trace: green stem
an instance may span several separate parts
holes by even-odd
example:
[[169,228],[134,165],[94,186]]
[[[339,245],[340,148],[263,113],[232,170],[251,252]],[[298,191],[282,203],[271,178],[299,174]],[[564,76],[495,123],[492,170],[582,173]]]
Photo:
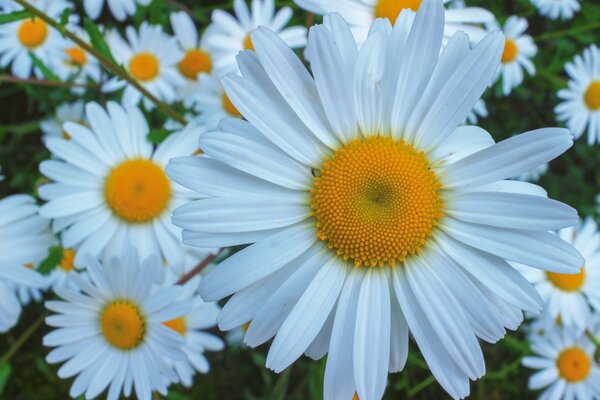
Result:
[[219,256],[223,250],[221,247],[218,252],[214,254],[210,254],[204,259],[195,267],[190,271],[180,278],[177,282],[178,285],[183,285],[203,270],[207,266]]
[[586,335],[595,346],[596,348],[600,349],[600,340],[594,335],[591,332],[587,331],[586,330]]
[[408,397],[411,398],[430,385],[435,382],[435,376],[431,375],[427,377],[427,378],[420,382],[415,386],[411,389],[410,389],[408,393]]
[[28,84],[42,86],[65,87],[65,88],[76,87],[83,87],[89,89],[97,90],[100,88],[95,85],[85,84],[73,82],[65,82],[52,80],[29,78],[20,78],[10,75],[0,74],[0,82],[6,82]]
[[589,24],[571,28],[570,29],[562,30],[551,32],[537,36],[535,39],[536,42],[540,42],[558,38],[565,36],[568,36],[600,28],[600,22],[595,22]]
[[187,120],[174,109],[160,100],[146,89],[136,80],[132,77],[123,69],[83,40],[72,33],[59,23],[55,21],[42,11],[29,4],[24,0],[14,0],[35,16],[38,17],[57,30],[66,37],[75,43],[84,50],[95,57],[105,69],[122,79],[126,81],[151,101],[161,110],[170,117],[183,125],[187,124]]
[[9,362],[13,355],[16,354],[23,345],[37,330],[42,324],[47,315],[48,314],[44,313],[39,316],[37,320],[31,325],[28,328],[12,345],[3,355],[0,359],[0,365],[4,364]]
[[40,125],[40,121],[30,121],[22,123],[9,125],[0,126],[0,133],[11,132],[17,134],[26,134],[38,131]]

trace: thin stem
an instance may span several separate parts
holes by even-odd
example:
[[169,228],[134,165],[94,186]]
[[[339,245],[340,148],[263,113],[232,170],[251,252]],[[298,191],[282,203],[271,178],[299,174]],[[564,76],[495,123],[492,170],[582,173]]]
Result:
[[586,335],[595,346],[596,348],[600,349],[600,340],[594,335],[591,332],[587,331],[586,330]]
[[571,28],[571,29],[562,30],[551,32],[537,36],[535,39],[536,42],[540,42],[558,38],[565,36],[569,36],[574,34],[596,29],[600,27],[600,22],[595,22],[589,24]]
[[38,17],[57,30],[66,37],[71,40],[84,50],[95,57],[105,69],[122,79],[126,81],[136,89],[144,96],[154,103],[157,107],[170,117],[183,125],[187,124],[187,120],[174,109],[157,98],[146,89],[136,80],[128,74],[125,70],[88,44],[37,8],[29,4],[24,0],[14,0],[35,16]]
[[222,253],[223,249],[222,247],[218,252],[209,255],[204,259],[195,267],[190,271],[179,279],[177,283],[179,285],[183,285],[186,283],[199,273],[208,265],[218,257]]
[[12,345],[3,355],[0,359],[0,365],[2,365],[9,362],[13,355],[17,353],[19,350],[25,343],[37,330],[42,324],[47,315],[48,314],[44,313],[39,316],[37,320],[31,325],[28,328]]
[[19,83],[35,85],[42,86],[63,87],[67,88],[76,87],[83,87],[88,89],[97,90],[100,88],[95,85],[81,83],[71,82],[64,82],[60,81],[43,79],[27,78],[19,78],[15,76],[3,74],[0,74],[0,82],[4,82]]
[[182,3],[178,1],[174,0],[164,0],[166,1],[164,2],[173,7],[183,11],[185,12],[193,19],[197,22],[203,22],[198,19],[198,18],[189,7]]

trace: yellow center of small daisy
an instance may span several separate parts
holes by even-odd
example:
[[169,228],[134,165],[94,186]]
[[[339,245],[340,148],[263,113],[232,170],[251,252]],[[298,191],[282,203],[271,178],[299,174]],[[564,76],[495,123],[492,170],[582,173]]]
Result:
[[66,54],[69,58],[67,62],[70,65],[77,66],[81,66],[85,65],[87,61],[87,57],[85,51],[78,47],[71,47],[64,50]]
[[244,41],[243,45],[245,50],[249,50],[254,51],[255,49],[253,43],[251,39],[250,33],[248,33],[245,38]]
[[504,49],[502,56],[501,62],[504,64],[510,63],[515,60],[518,54],[518,48],[514,40],[511,39],[506,37]]
[[70,249],[64,249],[63,252],[62,258],[59,264],[59,266],[63,271],[68,272],[74,269],[74,259],[76,254],[74,250]]
[[415,150],[412,146],[401,141],[397,142],[387,137],[371,137],[366,139],[357,139],[345,145],[324,161],[315,179],[310,203],[316,223],[318,238],[324,241],[345,260],[352,260],[356,266],[394,266],[410,255],[419,253],[443,214],[443,206],[439,192],[441,185],[424,154]]
[[583,284],[585,280],[585,267],[582,267],[579,273],[575,274],[565,274],[550,272],[546,272],[547,279],[556,287],[564,291],[573,292],[579,290]]
[[146,52],[141,52],[132,57],[129,63],[129,69],[133,77],[137,80],[144,82],[153,80],[159,74],[160,66],[159,60],[153,54]]
[[422,0],[379,0],[375,8],[375,16],[378,18],[387,18],[394,24],[401,11],[404,9],[410,9],[415,12],[418,10],[421,4]]
[[104,190],[105,199],[108,206],[118,218],[130,223],[144,223],[152,220],[162,214],[167,207],[171,197],[171,188],[170,181],[161,167],[149,160],[136,159],[123,162],[112,170],[106,180]]
[[227,113],[233,117],[237,117],[238,118],[242,116],[238,109],[235,107],[229,98],[225,93],[223,93],[222,98],[222,104],[224,109]]
[[596,80],[591,83],[588,87],[586,91],[584,96],[584,100],[587,106],[590,110],[595,111],[600,110],[600,80]]
[[212,69],[212,62],[209,54],[202,50],[197,49],[193,49],[186,52],[185,56],[179,64],[179,69],[182,75],[189,79],[195,80],[200,73],[209,73]]
[[102,312],[100,322],[102,333],[106,340],[114,347],[124,350],[129,350],[135,348],[143,341],[146,331],[146,325],[139,308],[131,302],[125,301],[117,301],[107,305]]
[[30,49],[36,48],[37,47],[44,43],[48,35],[48,29],[47,25],[44,21],[39,18],[31,18],[23,21],[20,25],[18,29],[17,34],[18,38],[22,45]]
[[575,347],[565,349],[561,352],[556,362],[559,374],[563,379],[570,383],[582,381],[588,377],[591,369],[591,359],[582,349]]
[[186,322],[185,317],[179,317],[177,318],[169,321],[163,322],[163,325],[173,330],[178,333],[182,336],[184,336],[186,331]]

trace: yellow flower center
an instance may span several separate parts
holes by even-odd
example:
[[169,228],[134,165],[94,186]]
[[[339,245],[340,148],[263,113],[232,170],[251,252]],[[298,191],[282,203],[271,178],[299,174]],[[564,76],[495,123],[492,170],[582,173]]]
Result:
[[80,67],[86,64],[87,60],[86,52],[76,46],[69,48],[65,49],[65,52],[69,58],[67,62],[69,65],[78,66]]
[[410,9],[415,12],[418,10],[421,4],[422,0],[379,0],[376,5],[375,10],[375,16],[378,18],[387,18],[394,24],[401,11],[404,9]]
[[64,249],[62,258],[59,264],[60,268],[64,271],[68,272],[74,269],[74,259],[76,254],[74,250],[70,249]]
[[235,107],[229,98],[224,92],[222,98],[222,103],[223,107],[227,113],[233,117],[235,117],[239,118],[242,116],[238,109]]
[[195,80],[200,73],[209,73],[212,69],[212,62],[209,54],[202,50],[197,49],[193,49],[186,52],[184,58],[180,61],[179,65],[179,69],[182,75],[189,79]]
[[514,40],[511,39],[506,37],[504,49],[502,56],[501,62],[504,64],[510,63],[516,59],[518,54],[518,48]]
[[104,194],[108,206],[118,218],[130,223],[144,223],[152,220],[162,214],[167,207],[171,196],[171,187],[170,182],[163,169],[151,161],[140,159],[124,161],[111,171],[105,183]]
[[559,374],[563,379],[570,383],[582,381],[587,378],[591,369],[591,363],[590,358],[582,349],[575,347],[574,347],[563,350],[560,354],[556,362]]
[[582,267],[579,273],[575,274],[565,274],[550,272],[546,272],[547,279],[556,287],[564,291],[573,292],[579,290],[583,284],[585,280],[585,267]]
[[356,266],[382,266],[386,264],[393,266],[402,261],[409,255],[419,253],[443,214],[443,206],[439,192],[441,187],[424,154],[415,150],[412,146],[401,141],[397,142],[387,137],[371,137],[366,139],[357,139],[345,145],[324,161],[321,169],[314,180],[311,205],[316,222],[318,238],[324,241],[345,260],[353,260]]
[[132,57],[129,63],[129,69],[133,77],[138,80],[144,82],[151,81],[159,74],[160,66],[159,60],[153,54],[146,52],[142,52]]
[[254,51],[255,49],[253,43],[251,39],[250,33],[248,33],[245,38],[244,41],[243,45],[245,50],[249,50]]
[[19,27],[17,33],[18,38],[22,45],[30,49],[36,48],[44,43],[47,37],[48,33],[48,28],[46,23],[42,20],[38,18],[30,18],[32,19],[27,19],[22,22]]
[[584,100],[587,106],[590,110],[595,111],[600,110],[600,80],[594,80],[589,86],[586,91],[584,96]]
[[107,305],[102,312],[100,320],[101,331],[106,340],[113,346],[123,350],[129,350],[135,348],[143,341],[146,331],[146,325],[139,308],[129,301],[116,301]]
[[163,325],[173,330],[178,333],[182,336],[185,336],[186,330],[186,322],[185,317],[179,317],[177,318],[169,321],[163,322]]

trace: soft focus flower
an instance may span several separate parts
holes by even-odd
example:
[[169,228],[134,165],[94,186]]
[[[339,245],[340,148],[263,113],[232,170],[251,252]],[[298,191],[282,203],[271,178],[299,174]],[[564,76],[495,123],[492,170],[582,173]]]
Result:
[[477,124],[480,118],[487,118],[489,114],[485,103],[483,99],[479,99],[475,104],[472,109],[469,113],[466,120],[468,124]]
[[76,101],[71,103],[64,103],[58,106],[54,116],[44,119],[40,124],[40,128],[43,133],[43,140],[45,141],[50,138],[63,138],[69,140],[70,136],[64,131],[63,126],[67,122],[77,123],[83,125],[87,125],[84,108],[85,104],[83,101]]
[[579,11],[581,7],[579,1],[580,0],[531,0],[533,5],[535,5],[541,15],[549,18],[555,20],[559,18],[566,20],[573,18],[574,14]]
[[[146,5],[150,4],[152,0],[106,0],[109,9],[113,16],[119,21],[123,21],[130,15],[132,15],[136,12],[137,4]],[[87,15],[92,19],[96,19],[100,16],[105,0],[88,0],[84,0],[84,8]]]
[[224,118],[242,118],[241,114],[233,104],[223,89],[220,78],[213,75],[204,74],[198,78],[198,85],[195,86],[195,91],[191,93],[189,98],[193,105],[195,110],[199,115],[193,121],[204,126],[208,129],[215,129],[219,123]]
[[[80,86],[72,86],[73,93],[80,95],[84,93],[85,89],[84,85],[91,83],[97,83],[100,81],[101,71],[98,60],[73,42],[68,40],[61,52],[55,56],[52,65],[61,79],[65,81],[71,81]],[[76,27],[69,30],[74,33],[80,38],[89,43],[89,37],[81,27]]]

